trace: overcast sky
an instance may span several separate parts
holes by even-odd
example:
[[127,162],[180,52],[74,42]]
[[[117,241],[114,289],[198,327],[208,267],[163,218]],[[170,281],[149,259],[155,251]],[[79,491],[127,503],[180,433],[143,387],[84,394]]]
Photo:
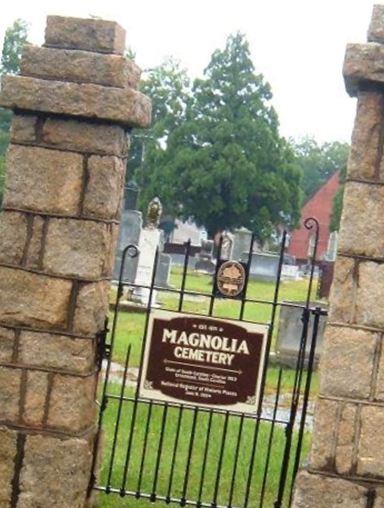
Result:
[[346,42],[365,42],[373,3],[384,3],[367,0],[126,0],[36,0],[32,1],[12,0],[3,6],[0,24],[0,36],[3,41],[5,29],[18,17],[25,19],[30,25],[30,41],[40,45],[43,41],[46,15],[51,14],[85,17],[92,15],[118,21],[127,31],[127,43],[136,51],[138,64],[143,68],[149,68],[159,64],[166,55],[175,55],[188,70],[191,78],[201,74],[213,51],[218,47],[223,47],[227,34],[239,30],[246,34],[249,41],[253,59],[257,72],[262,72],[271,85],[273,93],[273,103],[279,115],[282,135],[296,137],[312,135],[320,142],[335,140],[349,141],[355,112],[355,100],[349,98],[345,92],[341,72]]

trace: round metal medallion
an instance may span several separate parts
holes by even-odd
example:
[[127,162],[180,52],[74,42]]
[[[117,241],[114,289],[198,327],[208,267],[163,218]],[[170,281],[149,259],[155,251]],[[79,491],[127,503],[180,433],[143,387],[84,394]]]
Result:
[[223,296],[230,297],[235,297],[239,295],[244,290],[245,282],[246,275],[245,270],[241,263],[234,261],[226,261],[219,267],[217,275],[217,287],[220,292]]

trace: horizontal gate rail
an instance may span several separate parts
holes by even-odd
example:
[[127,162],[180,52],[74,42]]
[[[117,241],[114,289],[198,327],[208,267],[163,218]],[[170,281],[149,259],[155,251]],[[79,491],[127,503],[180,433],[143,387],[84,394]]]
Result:
[[[186,403],[168,402],[147,398],[125,396],[121,397],[117,395],[107,393],[106,396],[112,400],[120,400],[133,402],[138,401],[144,404],[164,407],[166,405],[169,407],[189,409],[190,410],[194,410],[196,406]],[[284,425],[289,422],[286,420],[280,420],[277,418],[272,418],[260,416],[256,414],[222,409],[219,408],[213,409],[202,406],[199,406],[199,412],[203,412],[215,414],[243,417],[246,419],[257,420],[268,422],[275,422]]]

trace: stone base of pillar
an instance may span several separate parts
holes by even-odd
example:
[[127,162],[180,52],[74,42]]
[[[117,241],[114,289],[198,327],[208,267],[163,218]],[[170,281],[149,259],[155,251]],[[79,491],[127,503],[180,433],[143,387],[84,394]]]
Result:
[[313,473],[303,470],[298,473],[295,483],[295,489],[291,508],[379,508],[384,507],[384,486],[379,484],[371,484],[367,482],[358,482],[338,477],[331,477],[323,474]]

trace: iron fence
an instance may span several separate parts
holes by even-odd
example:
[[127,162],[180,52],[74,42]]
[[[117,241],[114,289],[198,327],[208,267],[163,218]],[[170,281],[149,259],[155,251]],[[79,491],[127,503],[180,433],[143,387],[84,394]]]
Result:
[[[188,283],[191,276],[191,242],[184,245],[184,261],[178,281],[178,287],[163,288],[155,285],[158,251],[155,257],[150,285],[141,285],[123,281],[124,266],[128,258],[139,255],[137,246],[131,245],[124,250],[110,330],[106,343],[101,338],[102,356],[107,357],[103,383],[101,387],[99,429],[95,447],[101,448],[104,459],[100,474],[96,473],[97,465],[95,460],[91,488],[107,494],[185,506],[235,508],[271,506],[278,508],[290,505],[293,481],[301,461],[304,442],[307,450],[310,434],[306,426],[316,345],[320,317],[327,312],[310,302],[314,292],[315,268],[320,225],[313,217],[305,220],[305,227],[313,234],[314,244],[304,291],[304,302],[287,302],[280,299],[282,288],[282,271],[288,233],[282,233],[275,284],[259,285],[259,294],[250,291],[253,237],[250,244],[246,269],[245,290],[239,300],[223,300],[205,278],[205,291]],[[228,409],[200,406],[189,402],[151,399],[142,397],[139,390],[149,318],[155,295],[164,295],[163,306],[176,314],[186,311],[196,315],[228,317],[223,315],[222,301],[231,302],[226,309],[232,320],[268,324],[268,334],[259,401],[256,412],[242,412]],[[302,312],[302,326],[295,368],[289,369],[275,365],[271,351],[280,306],[298,307]],[[144,288],[149,293],[145,313],[132,315],[119,309],[126,288]],[[217,250],[216,267],[221,260],[221,241]],[[310,318],[313,322],[312,331],[308,334]],[[267,292],[272,290],[272,298],[266,297]]]

